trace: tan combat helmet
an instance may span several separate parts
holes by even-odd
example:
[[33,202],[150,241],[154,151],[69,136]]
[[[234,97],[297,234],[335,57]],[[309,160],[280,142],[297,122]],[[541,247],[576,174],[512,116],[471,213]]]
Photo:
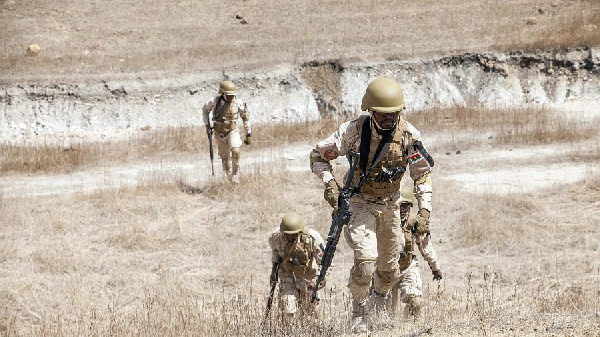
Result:
[[372,81],[368,86],[362,100],[361,110],[366,111],[376,111],[382,113],[391,113],[400,111],[405,108],[405,102],[402,88],[395,80],[388,78],[379,78]]
[[403,181],[401,189],[401,203],[406,203],[413,204],[414,202],[414,186],[410,182],[404,181]]
[[285,234],[295,234],[300,233],[305,231],[305,226],[302,219],[298,214],[294,213],[287,213],[283,218],[280,225],[280,231]]
[[220,84],[219,90],[219,94],[228,95],[236,95],[236,91],[237,89],[234,83],[230,81],[221,81]]

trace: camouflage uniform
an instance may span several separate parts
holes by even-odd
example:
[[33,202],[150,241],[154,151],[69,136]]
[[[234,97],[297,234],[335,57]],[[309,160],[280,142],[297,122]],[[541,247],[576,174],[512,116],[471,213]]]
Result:
[[[431,212],[432,184],[430,176],[431,166],[425,158],[424,153],[413,145],[421,140],[419,132],[409,123],[401,118],[389,150],[373,170],[357,194],[350,199],[350,209],[352,217],[344,233],[349,246],[354,250],[354,265],[350,273],[349,287],[354,299],[362,303],[367,297],[374,270],[374,291],[385,295],[400,279],[398,261],[404,246],[404,236],[399,208],[401,200],[400,185],[402,174],[392,179],[381,179],[385,171],[400,167],[405,168],[410,167],[410,176],[415,182],[415,192],[419,209],[425,209]],[[311,169],[325,184],[333,179],[332,168],[329,161],[341,156],[347,155],[349,150],[359,151],[361,139],[361,129],[368,116],[364,115],[352,121],[342,124],[336,132],[318,144],[311,154]],[[381,139],[373,129],[370,146],[371,150],[368,162],[372,162],[375,151]],[[356,186],[362,170],[357,169],[353,178],[352,186]]]
[[212,100],[208,102],[202,107],[204,124],[208,127],[213,128],[219,156],[221,159],[224,172],[232,177],[237,178],[239,167],[240,149],[242,142],[237,124],[240,116],[243,122],[243,126],[246,131],[247,139],[252,132],[249,119],[250,115],[245,104],[235,96],[230,102],[226,102],[223,95],[219,95]]
[[411,314],[418,315],[420,311],[420,303],[422,295],[422,282],[419,264],[414,252],[415,245],[433,272],[441,271],[437,256],[432,244],[431,236],[429,233],[419,236],[412,233],[407,229],[405,229],[405,246],[403,251],[399,260],[400,278],[392,293],[392,310],[397,310],[399,300],[406,304],[406,308],[405,315]]
[[269,245],[272,250],[272,263],[280,263],[281,266],[278,271],[279,285],[280,306],[284,314],[289,315],[293,315],[297,313],[299,309],[305,312],[313,313],[317,302],[311,303],[310,299],[320,268],[324,248],[322,236],[315,229],[307,229],[304,233],[300,233],[292,244],[286,240],[283,233],[279,229],[271,235],[268,241]]

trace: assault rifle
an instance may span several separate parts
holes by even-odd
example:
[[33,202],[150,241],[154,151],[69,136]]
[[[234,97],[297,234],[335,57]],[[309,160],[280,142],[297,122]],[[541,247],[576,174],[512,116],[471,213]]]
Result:
[[212,127],[209,126],[211,125],[207,125],[206,129],[209,142],[209,150],[211,163],[212,175],[212,176],[216,175],[214,173],[214,156],[212,139],[213,131]]
[[350,197],[354,194],[355,190],[350,187],[359,159],[359,154],[351,150],[348,158],[350,166],[349,170],[347,173],[345,183],[339,195],[337,208],[332,215],[332,223],[327,238],[327,242],[322,259],[320,274],[319,275],[312,293],[311,302],[319,301],[318,292],[318,287],[325,278],[327,271],[331,265],[343,227],[350,222],[351,214],[349,210],[350,202],[349,203]]
[[271,286],[269,296],[267,302],[267,308],[266,308],[264,320],[266,320],[268,317],[270,313],[272,306],[275,291],[278,281],[278,272],[280,265],[281,261],[278,261],[277,263],[273,265],[272,270],[270,277],[270,284]]

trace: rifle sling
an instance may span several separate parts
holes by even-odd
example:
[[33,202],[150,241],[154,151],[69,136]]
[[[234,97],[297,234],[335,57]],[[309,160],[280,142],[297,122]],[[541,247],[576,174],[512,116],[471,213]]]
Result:
[[[213,112],[213,121],[217,121],[224,113],[226,109],[225,110],[227,103],[226,101],[225,103],[222,95],[220,95],[215,105]],[[224,102],[222,105],[221,102]]]
[[359,193],[361,186],[374,168],[387,152],[396,132],[396,128],[393,129],[386,132],[382,132],[382,139],[378,145],[370,167],[367,169],[368,158],[370,152],[371,130],[370,116],[368,116],[363,123],[361,132],[360,155],[360,159],[359,157],[361,172],[360,179],[357,185],[354,189],[354,193]]

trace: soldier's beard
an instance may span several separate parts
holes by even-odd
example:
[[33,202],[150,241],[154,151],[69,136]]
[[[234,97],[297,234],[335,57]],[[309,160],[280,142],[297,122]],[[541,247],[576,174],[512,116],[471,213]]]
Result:
[[399,118],[392,120],[388,119],[384,119],[381,124],[377,122],[377,120],[373,117],[371,117],[372,126],[374,126],[374,128],[377,132],[379,134],[387,132],[392,130],[395,129],[398,123]]

